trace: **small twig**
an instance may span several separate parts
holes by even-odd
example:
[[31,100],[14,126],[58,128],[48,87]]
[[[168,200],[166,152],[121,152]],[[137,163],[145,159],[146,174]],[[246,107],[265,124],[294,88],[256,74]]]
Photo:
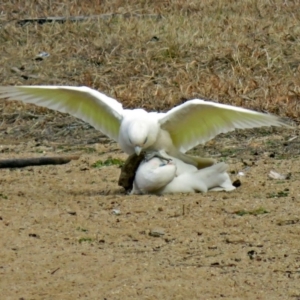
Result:
[[59,266],[57,269],[54,270],[49,274],[54,275],[60,268]]
[[19,20],[18,19],[17,24],[23,26],[28,23],[37,23],[41,25],[54,22],[63,23],[68,22],[66,21],[75,22],[84,21],[92,19],[102,19],[107,20],[113,18],[119,17],[128,18],[145,18],[160,19],[163,17],[159,14],[133,14],[129,13],[121,14],[114,13],[110,14],[104,14],[88,16],[84,16],[62,17],[55,17],[35,18],[31,18]]
[[31,158],[11,159],[0,160],[0,168],[20,168],[30,166],[52,165],[66,164],[72,160],[76,160],[79,159],[79,156],[71,156],[67,157],[49,157]]

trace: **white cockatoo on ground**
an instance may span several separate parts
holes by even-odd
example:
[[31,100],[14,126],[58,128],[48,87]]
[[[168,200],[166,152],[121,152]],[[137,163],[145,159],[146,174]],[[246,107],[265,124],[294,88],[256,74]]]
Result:
[[188,101],[164,113],[148,112],[143,109],[123,109],[122,104],[115,100],[99,92],[88,87],[54,86],[1,86],[0,91],[0,97],[9,100],[18,100],[55,110],[72,115],[90,124],[112,139],[118,142],[122,150],[129,154],[135,153],[139,155],[142,150],[158,151],[164,150],[171,156],[179,159],[186,163],[191,164],[200,168],[212,165],[216,161],[212,159],[189,156],[184,153],[198,144],[203,144],[218,134],[240,129],[268,126],[289,126],[276,116],[262,113],[242,108],[196,99]]
[[210,190],[219,191],[231,191],[235,189],[231,182],[230,178],[227,172],[226,173],[228,166],[222,162],[200,170],[190,164],[187,164],[176,158],[169,156],[161,151],[160,155],[168,159],[163,159],[159,157],[155,157],[142,161],[136,172],[131,194],[158,194],[177,193],[181,192],[185,193],[196,192],[206,192]]

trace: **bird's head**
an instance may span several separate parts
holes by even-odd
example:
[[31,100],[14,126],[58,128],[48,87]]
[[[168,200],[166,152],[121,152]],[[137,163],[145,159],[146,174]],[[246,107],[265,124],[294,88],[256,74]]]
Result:
[[145,193],[154,192],[164,187],[172,181],[176,175],[176,166],[173,162],[169,162],[162,160],[158,158],[153,158],[148,161],[143,161],[140,165],[137,171],[135,178],[135,182],[139,189]]
[[159,129],[157,124],[156,122],[148,121],[146,117],[144,120],[139,120],[132,123],[129,128],[128,133],[128,139],[131,146],[135,148],[135,152],[138,156],[141,152],[141,151],[150,147],[154,144],[157,138],[158,133]]

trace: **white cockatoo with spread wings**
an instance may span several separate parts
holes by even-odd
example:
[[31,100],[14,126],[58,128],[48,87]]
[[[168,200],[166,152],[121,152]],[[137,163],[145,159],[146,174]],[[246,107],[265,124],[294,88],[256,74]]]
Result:
[[265,126],[289,126],[277,116],[262,113],[238,107],[197,99],[187,101],[164,113],[156,112],[148,112],[143,109],[124,109],[118,101],[88,87],[56,86],[1,86],[0,91],[0,98],[11,100],[18,100],[25,103],[29,103],[72,115],[88,123],[112,139],[118,142],[122,150],[129,154],[135,153],[139,155],[142,150],[160,151],[165,150],[167,154],[200,168],[214,164],[214,159],[189,156],[185,152],[198,145],[203,144],[221,133],[225,133],[237,129],[255,128]]

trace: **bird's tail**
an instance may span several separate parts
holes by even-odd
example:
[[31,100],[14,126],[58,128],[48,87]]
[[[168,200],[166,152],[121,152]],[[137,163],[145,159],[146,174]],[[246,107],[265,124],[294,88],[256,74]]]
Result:
[[179,152],[177,156],[177,158],[178,158],[185,162],[185,163],[193,165],[199,169],[202,169],[211,166],[216,163],[216,160],[209,158],[198,157],[192,156]]
[[228,165],[223,162],[214,165],[208,168],[205,168],[200,170],[196,172],[196,177],[198,177],[198,180],[207,187],[207,190],[214,190],[219,191],[223,190],[228,191],[234,190],[235,188],[232,184],[229,176],[227,172],[228,166]]

